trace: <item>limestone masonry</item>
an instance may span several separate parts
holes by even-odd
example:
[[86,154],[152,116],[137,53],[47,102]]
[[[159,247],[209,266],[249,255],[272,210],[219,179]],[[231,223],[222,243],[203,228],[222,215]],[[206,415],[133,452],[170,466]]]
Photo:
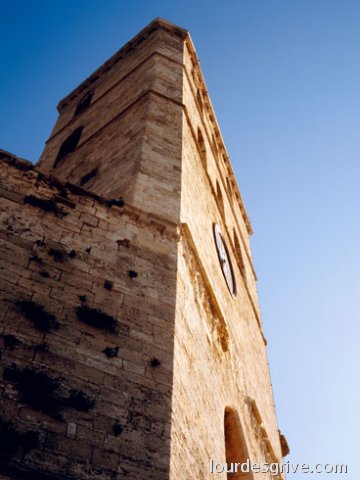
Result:
[[[280,434],[277,425],[249,241],[251,229],[188,32],[157,18],[58,104],[59,116],[37,166],[0,150],[0,238],[1,364],[0,479],[65,480],[184,480],[254,478],[252,474],[209,473],[210,459],[220,462],[280,462],[288,450],[285,438]],[[271,478],[270,473],[256,478]]]

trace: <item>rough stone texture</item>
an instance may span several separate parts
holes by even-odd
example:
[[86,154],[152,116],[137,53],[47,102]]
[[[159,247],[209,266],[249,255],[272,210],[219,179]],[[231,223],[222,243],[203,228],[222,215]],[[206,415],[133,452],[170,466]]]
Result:
[[[100,78],[93,88],[94,96],[89,107],[80,114],[74,117],[79,98],[69,99],[69,103],[61,110],[59,119],[38,164],[42,171],[51,172],[74,183],[78,183],[85,174],[98,167],[98,174],[85,186],[96,193],[116,198],[121,196],[126,202],[147,211],[153,211],[165,218],[178,222],[180,209],[180,188],[182,109],[182,67],[183,39],[161,28],[152,31],[147,39]],[[68,155],[54,167],[56,157],[62,143],[75,129],[84,126],[76,151]]]
[[[281,446],[276,421],[249,242],[250,227],[188,32],[161,20],[154,21],[59,104],[59,118],[36,168],[4,151],[0,152],[0,264],[2,409],[0,434],[10,428],[13,440],[10,451],[0,454],[0,480],[15,478],[67,480],[226,478],[226,474],[209,474],[209,458],[222,462],[229,459],[275,462],[281,461]],[[237,287],[237,298],[231,297],[223,277],[213,239],[213,223],[220,225],[232,261]],[[63,141],[79,126],[84,127],[77,148],[54,164]],[[90,105],[74,117],[77,106],[90,89],[93,93]]]
[[[176,225],[156,220],[151,216],[131,207],[108,207],[105,202],[88,195],[75,193],[61,184],[32,170],[24,172],[7,162],[5,157],[1,163],[1,186],[2,190],[0,243],[2,372],[14,364],[20,369],[26,368],[47,373],[50,378],[59,380],[58,398],[66,398],[73,389],[82,391],[97,402],[89,412],[80,412],[65,405],[60,410],[62,419],[56,419],[42,411],[30,408],[13,382],[2,381],[2,416],[17,425],[20,430],[40,432],[40,448],[26,452],[21,448],[11,457],[9,466],[64,475],[68,478],[111,478],[117,470],[120,478],[128,470],[147,470],[147,478],[168,478],[172,376],[173,324],[176,289]],[[59,329],[46,332],[38,330],[21,310],[16,302],[30,300],[40,305],[59,322]],[[116,320],[116,333],[93,327],[79,321],[75,310],[82,305],[101,310]],[[55,199],[66,215],[61,217],[23,202],[28,194],[44,199]],[[13,348],[6,347],[4,335],[13,335],[19,343]],[[102,350],[119,346],[117,356],[109,359]],[[112,430],[117,421],[123,431],[117,437]],[[155,369],[150,365],[155,356],[162,364]],[[105,279],[112,282],[111,290],[104,288]],[[50,250],[63,253],[54,258]],[[136,278],[130,278],[129,271],[137,272]]]
[[[213,144],[211,139],[217,134],[216,129],[197,100],[197,90],[204,91],[204,87],[197,78],[201,78],[191,50],[191,44],[187,43],[185,51],[182,175],[181,234],[178,256],[177,303],[176,310],[174,364],[171,478],[209,478],[207,471],[209,460],[224,461],[224,415],[226,406],[235,410],[243,430],[250,458],[258,463],[277,462],[282,458],[275,414],[264,339],[260,322],[255,281],[249,245],[246,221],[240,211],[239,204],[227,180],[232,177],[226,153],[221,142]],[[221,271],[212,234],[213,223],[219,224],[229,249],[233,264],[237,287],[237,298],[233,299],[229,292]],[[202,131],[206,153],[205,161],[197,137],[198,128]],[[234,231],[239,240],[242,262],[240,264],[234,238]],[[217,194],[217,181],[221,189],[222,203]]]

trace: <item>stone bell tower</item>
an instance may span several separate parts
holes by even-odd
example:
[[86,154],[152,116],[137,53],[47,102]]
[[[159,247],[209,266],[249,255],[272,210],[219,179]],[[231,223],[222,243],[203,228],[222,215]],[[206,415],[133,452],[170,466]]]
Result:
[[72,480],[107,479],[149,480],[254,478],[252,474],[229,474],[210,471],[210,462],[280,462],[288,447],[277,426],[249,241],[252,231],[206,88],[189,32],[157,18],[58,104],[59,117],[36,167],[8,153],[0,151],[2,212],[0,238],[1,279],[2,373],[3,408],[0,427],[0,440],[13,439],[0,457],[0,479]]

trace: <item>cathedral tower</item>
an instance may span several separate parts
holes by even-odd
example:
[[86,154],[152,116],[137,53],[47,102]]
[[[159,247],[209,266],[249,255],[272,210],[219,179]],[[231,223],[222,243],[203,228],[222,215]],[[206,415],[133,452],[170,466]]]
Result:
[[280,463],[288,447],[277,426],[249,240],[252,231],[188,31],[157,18],[58,104],[59,117],[36,167],[4,151],[0,152],[1,207],[0,254],[1,267],[2,405],[0,440],[11,439],[0,456],[0,479],[72,480],[107,479],[149,480],[254,478],[251,473],[234,475],[210,471],[210,462],[233,462]]

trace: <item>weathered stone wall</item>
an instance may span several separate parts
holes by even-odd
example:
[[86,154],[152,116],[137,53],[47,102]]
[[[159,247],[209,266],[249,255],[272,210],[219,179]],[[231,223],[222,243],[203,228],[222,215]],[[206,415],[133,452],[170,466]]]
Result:
[[[172,376],[173,327],[176,286],[176,225],[159,220],[129,206],[116,206],[40,174],[28,165],[3,154],[0,164],[1,198],[0,262],[1,268],[1,392],[2,442],[9,429],[13,443],[1,453],[1,471],[14,472],[14,478],[20,478],[19,471],[33,472],[33,479],[41,480],[41,472],[66,479],[113,478],[132,478],[167,479],[168,475]],[[31,205],[36,197],[39,206]]]
[[[280,461],[282,456],[275,414],[264,339],[259,314],[254,274],[252,265],[247,226],[236,199],[228,187],[226,165],[222,159],[225,151],[211,143],[214,129],[197,98],[195,82],[194,62],[189,59],[190,51],[185,50],[183,137],[181,227],[181,240],[179,248],[174,364],[171,478],[186,479],[226,478],[226,474],[209,475],[209,459],[225,463],[225,443],[224,420],[225,408],[229,407],[236,411],[244,433],[247,451],[251,460],[258,463]],[[237,285],[237,297],[233,298],[228,289],[220,266],[213,235],[213,223],[219,224],[229,250]],[[233,231],[240,240],[241,255],[244,267],[239,262]],[[204,148],[198,143],[198,128],[202,133]],[[220,199],[217,190],[220,186],[222,194]]]
[[[282,459],[256,290],[256,277],[251,258],[250,243],[251,226],[238,189],[190,39],[185,31],[158,19],[138,35],[59,104],[59,118],[36,169],[4,152],[0,156],[0,218],[2,417],[0,436],[9,435],[13,440],[0,458],[2,478],[30,478],[38,480],[109,479],[149,480],[217,478],[209,474],[209,459],[225,462],[224,409],[239,420],[237,452],[258,462]],[[232,260],[237,287],[235,300],[228,291],[213,240],[213,223],[219,224]],[[77,148],[54,166],[62,142],[79,126],[84,126]],[[88,91],[94,91],[90,105],[74,117],[75,108]]]
[[[96,175],[83,186],[96,193],[117,198],[121,197],[128,203],[150,212],[155,211],[159,215],[178,222],[180,207],[181,130],[182,69],[183,41],[180,37],[160,28],[154,30],[141,42],[129,52],[117,57],[120,61],[107,61],[104,74],[82,87],[82,92],[69,97],[61,105],[59,118],[39,162],[39,167],[42,171],[55,173],[59,177],[77,184],[81,183],[84,176],[97,169]],[[83,127],[80,140],[75,151],[70,153],[55,165],[55,160],[63,142],[79,127]],[[90,105],[79,114],[73,116],[80,99],[89,91],[94,92]]]

